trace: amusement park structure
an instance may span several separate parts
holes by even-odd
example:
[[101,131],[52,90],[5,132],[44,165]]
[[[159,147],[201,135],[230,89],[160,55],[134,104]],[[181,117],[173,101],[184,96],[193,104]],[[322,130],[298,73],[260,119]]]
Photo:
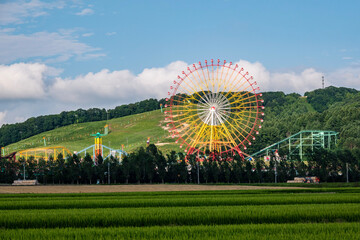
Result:
[[[246,158],[250,160],[255,159],[262,159],[266,161],[270,160],[271,156],[274,156],[276,159],[280,157],[286,157],[287,160],[300,160],[302,161],[306,160],[307,152],[322,148],[327,149],[334,149],[336,145],[337,137],[338,133],[333,131],[315,130],[303,130],[282,140],[271,145],[253,154],[250,157]],[[280,151],[285,156],[280,156]]]
[[108,132],[106,130],[104,135],[99,133],[93,134],[90,136],[94,136],[95,141],[94,145],[92,145],[86,148],[81,150],[78,152],[75,153],[78,155],[84,153],[85,155],[89,152],[91,153],[92,151],[93,160],[95,161],[99,155],[104,158],[104,156],[104,148],[110,151],[109,152],[109,153],[105,158],[107,158],[111,156],[115,157],[118,156],[121,160],[124,153],[126,156],[127,154],[124,150],[114,149],[109,147],[102,144],[102,136],[106,136]]
[[36,159],[40,158],[41,157],[45,159],[43,160],[48,160],[50,156],[53,156],[55,161],[60,153],[65,157],[70,154],[71,156],[71,152],[67,148],[60,146],[55,146],[49,147],[51,146],[48,147],[34,148],[22,150],[18,152],[19,157],[23,157],[27,160],[30,156],[32,156]]
[[180,148],[184,147],[184,151],[188,154],[204,154],[208,151],[214,154],[238,154],[244,158],[244,152],[256,137],[261,126],[264,106],[260,104],[264,102],[261,98],[262,94],[258,93],[259,88],[251,75],[240,66],[231,62],[217,60],[217,62],[205,60],[204,64],[200,62],[189,67],[179,75],[173,82],[168,93],[167,103],[164,107],[168,109],[165,112],[165,121],[172,137],[180,144]]

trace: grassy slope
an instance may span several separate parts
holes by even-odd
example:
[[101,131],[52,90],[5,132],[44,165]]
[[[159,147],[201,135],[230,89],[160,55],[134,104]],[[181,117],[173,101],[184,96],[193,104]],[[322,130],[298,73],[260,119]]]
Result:
[[[153,111],[109,120],[110,128],[110,134],[103,137],[103,144],[112,148],[121,149],[121,145],[124,144],[124,150],[129,152],[141,146],[146,146],[147,137],[151,138],[151,143],[173,143],[161,146],[158,147],[165,152],[168,152],[171,148],[179,149],[174,143],[174,139],[168,138],[169,134],[161,127],[164,116],[159,110]],[[43,137],[46,137],[47,146],[63,146],[67,148],[71,151],[79,151],[94,144],[94,138],[89,135],[98,132],[103,133],[106,121],[97,121],[99,122],[94,122],[75,124],[42,133],[16,143],[6,146],[5,151],[7,153],[20,150],[44,146]]]

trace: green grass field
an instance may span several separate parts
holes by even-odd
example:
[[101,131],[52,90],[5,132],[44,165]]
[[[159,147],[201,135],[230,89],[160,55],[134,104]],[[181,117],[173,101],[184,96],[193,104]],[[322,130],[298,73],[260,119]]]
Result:
[[313,188],[311,189],[278,190],[207,191],[199,192],[159,192],[125,193],[69,194],[8,194],[0,195],[0,239],[154,239],[311,239],[360,239],[360,188]]
[[[103,137],[103,144],[114,149],[121,149],[124,144],[124,150],[130,152],[139,147],[142,146],[146,147],[146,141],[149,136],[151,143],[159,144],[159,148],[166,153],[173,149],[178,150],[181,148],[174,144],[174,139],[170,138],[168,132],[164,130],[163,125],[164,115],[158,110],[109,120],[110,130],[110,134]],[[63,146],[67,148],[72,152],[75,151],[79,151],[94,144],[94,138],[89,135],[98,132],[103,133],[107,121],[98,121],[71,125],[52,130],[23,140],[5,147],[6,154],[15,151],[45,146],[44,145],[43,137],[45,137],[47,146]]]

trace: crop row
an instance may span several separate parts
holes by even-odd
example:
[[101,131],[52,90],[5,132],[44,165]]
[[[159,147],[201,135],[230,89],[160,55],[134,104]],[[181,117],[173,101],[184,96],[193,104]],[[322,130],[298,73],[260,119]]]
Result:
[[359,204],[353,204],[320,204],[284,205],[237,206],[199,207],[174,207],[152,208],[108,208],[82,209],[20,210],[4,210],[0,211],[0,228],[40,228],[73,227],[99,227],[122,226],[153,226],[158,225],[162,226],[171,225],[211,225],[259,223],[288,223],[311,222],[329,222],[340,221],[349,222],[360,221],[360,211]]
[[164,198],[150,197],[144,198],[114,197],[102,198],[98,197],[86,198],[79,198],[75,197],[71,198],[28,198],[22,199],[21,196],[17,198],[5,199],[0,199],[0,210],[35,209],[59,209],[82,208],[120,208],[161,207],[184,207],[207,206],[235,206],[258,205],[269,205],[310,204],[324,204],[360,203],[360,194],[356,193],[344,193],[342,194],[287,194],[265,195],[261,194],[255,195],[223,195],[187,196],[188,195],[169,198]]
[[[226,195],[233,196],[231,195],[268,194],[306,193],[326,193],[330,192],[335,193],[360,193],[360,188],[355,188],[350,187],[346,188],[304,188],[284,189],[269,189],[247,190],[226,190],[204,191],[184,191],[162,192],[122,192],[100,193],[46,193],[40,194],[36,193],[16,194],[0,194],[0,200],[5,199],[9,199],[21,197],[22,198],[45,198],[52,197],[62,198],[76,197],[80,198],[99,197],[113,197],[117,196],[137,198],[150,197],[167,197],[190,196],[204,196],[209,195],[213,196],[218,195]],[[308,185],[303,185],[305,187]],[[176,186],[173,187],[176,189]]]
[[1,230],[0,239],[57,239],[156,239],[182,239],[186,240],[191,239],[249,239],[253,240],[264,239],[291,240],[314,239],[320,240],[337,239],[359,239],[360,227],[360,223],[311,223],[289,224],[265,224],[225,225],[205,226],[201,225],[191,226],[173,226],[135,227],[99,228],[82,228],[28,229],[13,229]]

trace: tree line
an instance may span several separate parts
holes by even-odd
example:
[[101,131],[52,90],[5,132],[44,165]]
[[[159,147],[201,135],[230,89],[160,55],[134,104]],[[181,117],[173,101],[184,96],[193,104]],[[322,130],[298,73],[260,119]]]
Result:
[[173,151],[165,155],[152,143],[147,148],[141,147],[127,156],[121,161],[112,157],[103,160],[100,155],[95,162],[88,154],[83,159],[75,155],[64,157],[60,153],[56,161],[51,156],[47,162],[43,159],[35,160],[32,156],[26,160],[22,158],[17,161],[0,160],[0,183],[11,183],[15,180],[24,178],[24,172],[26,179],[36,179],[43,184],[105,184],[109,183],[113,184],[168,183],[213,183],[270,183],[275,182],[275,175],[278,182],[285,182],[297,176],[318,176],[322,182],[330,182],[347,181],[360,181],[360,150],[351,150],[338,149],[334,150],[318,149],[312,152],[308,152],[307,162],[299,161],[287,161],[285,154],[278,157],[272,155],[269,163],[259,159],[255,161],[249,161],[237,156],[224,156],[216,155],[212,157],[190,155],[186,160],[184,154]]

